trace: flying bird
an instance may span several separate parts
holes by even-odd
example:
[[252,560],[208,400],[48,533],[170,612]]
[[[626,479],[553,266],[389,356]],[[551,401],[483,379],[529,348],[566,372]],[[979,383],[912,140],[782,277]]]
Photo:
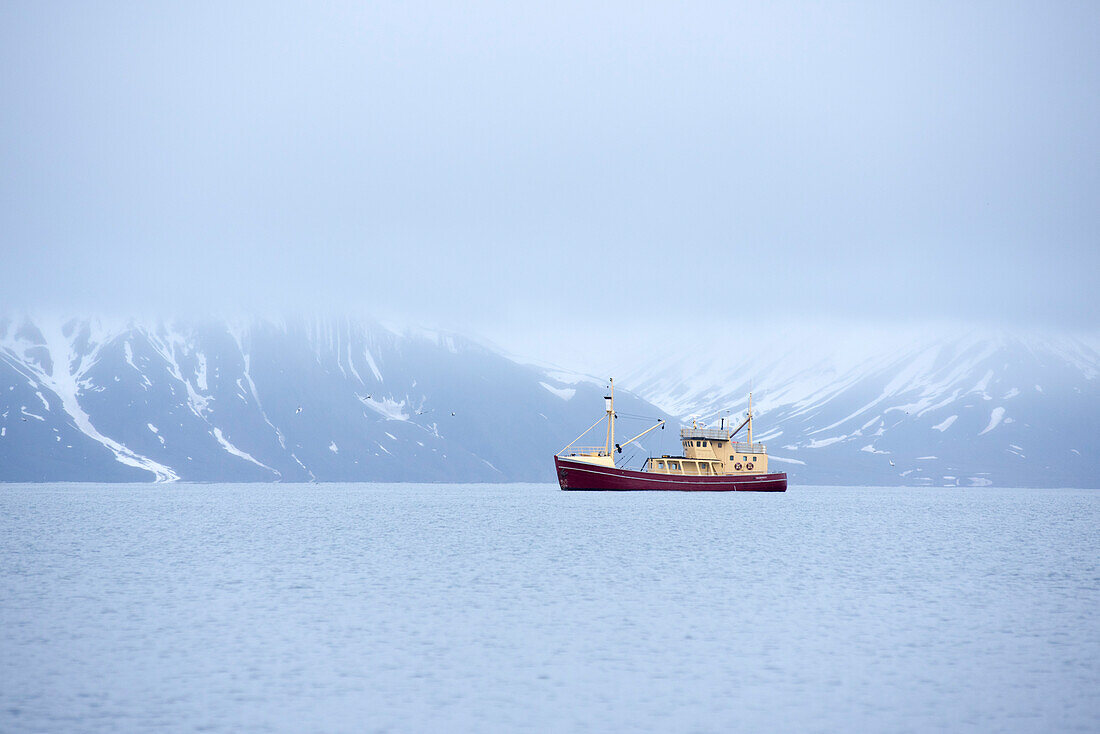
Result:
[[891,461],[890,459],[889,463],[891,467],[895,466],[895,464],[892,459]]
[[296,410],[295,413],[296,416],[302,412],[302,407],[299,405]]
[[456,415],[457,414],[453,411],[452,410],[451,415],[452,417]]

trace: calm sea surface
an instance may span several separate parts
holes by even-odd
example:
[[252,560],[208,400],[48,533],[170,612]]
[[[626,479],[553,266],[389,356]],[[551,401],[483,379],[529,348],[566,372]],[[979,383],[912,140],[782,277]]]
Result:
[[0,731],[623,731],[1100,731],[1100,490],[793,488],[786,494],[563,493],[552,485],[0,485]]

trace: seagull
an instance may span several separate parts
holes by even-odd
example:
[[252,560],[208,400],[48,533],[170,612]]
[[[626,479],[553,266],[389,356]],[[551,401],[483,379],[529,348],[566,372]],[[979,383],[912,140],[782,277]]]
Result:
[[296,416],[302,412],[302,407],[299,405],[296,410],[295,413]]
[[894,467],[895,465],[896,464],[892,461],[894,460],[890,460],[889,463],[891,467]]
[[453,411],[451,413],[452,418],[453,417],[457,414]]
[[366,397],[368,400],[372,398],[372,395],[370,394],[369,393]]

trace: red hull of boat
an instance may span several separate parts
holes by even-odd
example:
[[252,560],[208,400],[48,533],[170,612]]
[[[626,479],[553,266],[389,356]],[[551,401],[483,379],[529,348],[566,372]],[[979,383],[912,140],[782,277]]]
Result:
[[628,470],[606,467],[555,457],[555,465],[561,490],[614,491],[663,490],[668,491],[750,491],[785,492],[787,487],[787,474],[781,473],[730,476],[687,476]]

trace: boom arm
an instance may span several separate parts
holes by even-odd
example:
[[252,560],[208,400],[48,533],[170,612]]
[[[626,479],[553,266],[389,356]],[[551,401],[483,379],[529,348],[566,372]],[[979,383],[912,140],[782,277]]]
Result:
[[661,427],[665,424],[665,420],[659,420],[657,424],[645,430],[636,436],[620,444],[616,444],[616,450],[620,453],[622,453],[622,447],[627,445],[635,441],[643,436],[659,427]]
[[746,418],[744,422],[735,430],[730,433],[730,437],[731,439],[743,428],[748,424],[751,419],[751,415],[750,417]]

